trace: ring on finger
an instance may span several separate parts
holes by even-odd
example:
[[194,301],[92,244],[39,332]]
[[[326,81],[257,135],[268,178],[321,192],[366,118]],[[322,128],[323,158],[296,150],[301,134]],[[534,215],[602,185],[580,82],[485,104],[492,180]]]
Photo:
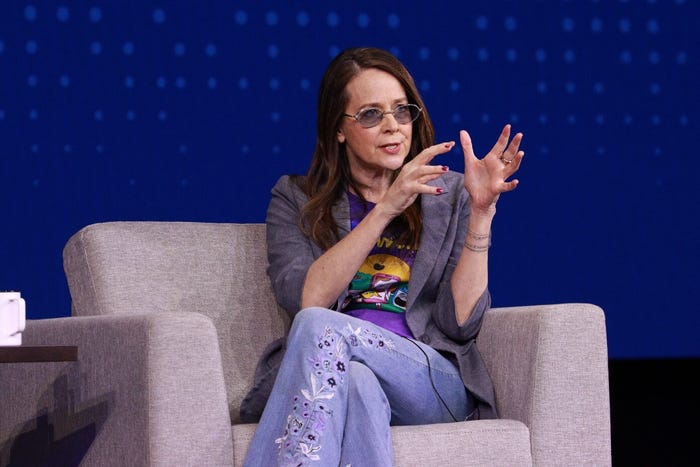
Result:
[[502,156],[499,158],[503,164],[507,166],[508,165],[513,162],[513,159],[506,159]]

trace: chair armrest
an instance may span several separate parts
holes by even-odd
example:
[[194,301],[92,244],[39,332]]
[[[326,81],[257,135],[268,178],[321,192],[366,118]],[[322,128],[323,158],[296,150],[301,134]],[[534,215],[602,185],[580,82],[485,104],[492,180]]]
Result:
[[208,465],[232,465],[231,426],[216,332],[211,321],[200,313],[156,313],[75,317],[28,321],[23,336],[23,345],[78,345],[77,362],[45,363],[13,363],[0,365],[0,464],[25,465],[53,465],[59,459],[72,465],[129,465],[137,466]]
[[610,411],[605,320],[603,310],[595,305],[574,303],[490,309],[486,314],[477,343],[494,383],[499,414],[502,418],[517,419],[530,428],[532,447],[533,465],[543,466],[556,465],[611,465]]

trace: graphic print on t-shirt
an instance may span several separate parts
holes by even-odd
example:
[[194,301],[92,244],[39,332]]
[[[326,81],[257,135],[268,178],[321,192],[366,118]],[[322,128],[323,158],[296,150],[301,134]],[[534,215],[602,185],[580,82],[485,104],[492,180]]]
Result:
[[[411,335],[403,320],[403,316],[399,317],[395,313],[401,314],[406,311],[409,281],[416,250],[397,241],[400,236],[400,227],[390,226],[381,235],[349,285],[348,295],[340,308],[345,312],[371,321],[407,336]],[[351,223],[351,229],[355,228],[376,204],[361,199],[352,193],[348,192]],[[371,316],[364,312],[369,310],[387,311],[389,316],[382,313]],[[396,322],[403,322],[403,332],[396,327]],[[388,326],[389,321],[395,324]]]
[[348,298],[343,308],[347,310],[372,308],[386,311],[399,312],[405,312],[407,300],[407,289],[410,276],[410,267],[405,261],[394,255],[382,253],[368,256],[353,279],[350,284]]

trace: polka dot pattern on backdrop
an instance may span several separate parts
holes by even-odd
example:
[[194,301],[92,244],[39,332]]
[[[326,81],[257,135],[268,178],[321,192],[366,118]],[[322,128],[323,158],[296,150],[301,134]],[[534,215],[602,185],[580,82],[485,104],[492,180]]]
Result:
[[[174,153],[181,143],[197,151],[230,151],[246,159],[254,154],[293,151],[295,139],[287,134],[300,126],[312,134],[315,94],[321,73],[330,58],[362,37],[395,53],[411,68],[440,133],[453,134],[465,126],[484,133],[509,120],[546,131],[596,131],[613,126],[641,131],[688,128],[697,122],[697,109],[686,104],[683,91],[697,65],[681,32],[691,7],[686,1],[664,6],[626,2],[587,2],[586,6],[564,1],[560,10],[539,6],[500,8],[500,2],[474,9],[465,7],[438,15],[443,33],[425,30],[420,15],[381,4],[374,8],[273,4],[213,2],[208,8],[182,4],[129,2],[130,8],[116,8],[109,4],[48,4],[28,0],[20,10],[0,5],[3,19],[23,26],[13,37],[0,32],[0,62],[7,66],[22,57],[17,72],[3,76],[4,89],[18,89],[0,100],[2,124],[28,125],[23,150],[71,147],[71,154],[94,153],[98,147],[107,155],[112,148],[134,155],[165,140]],[[234,143],[226,136],[225,127],[240,128]],[[600,138],[602,148],[618,143]],[[657,145],[662,153],[667,142],[661,137]],[[124,138],[124,134],[138,131],[139,138]],[[80,142],[84,134],[90,134],[89,142]],[[91,128],[100,123],[99,133]]]

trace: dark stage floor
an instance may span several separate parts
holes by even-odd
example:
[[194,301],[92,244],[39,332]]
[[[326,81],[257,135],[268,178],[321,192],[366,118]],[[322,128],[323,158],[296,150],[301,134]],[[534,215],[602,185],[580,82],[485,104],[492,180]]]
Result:
[[700,358],[688,359],[609,360],[612,431],[612,455],[614,467],[635,466],[657,466],[664,467],[700,465],[700,414],[698,409],[700,394],[700,384],[696,381],[700,375]]

